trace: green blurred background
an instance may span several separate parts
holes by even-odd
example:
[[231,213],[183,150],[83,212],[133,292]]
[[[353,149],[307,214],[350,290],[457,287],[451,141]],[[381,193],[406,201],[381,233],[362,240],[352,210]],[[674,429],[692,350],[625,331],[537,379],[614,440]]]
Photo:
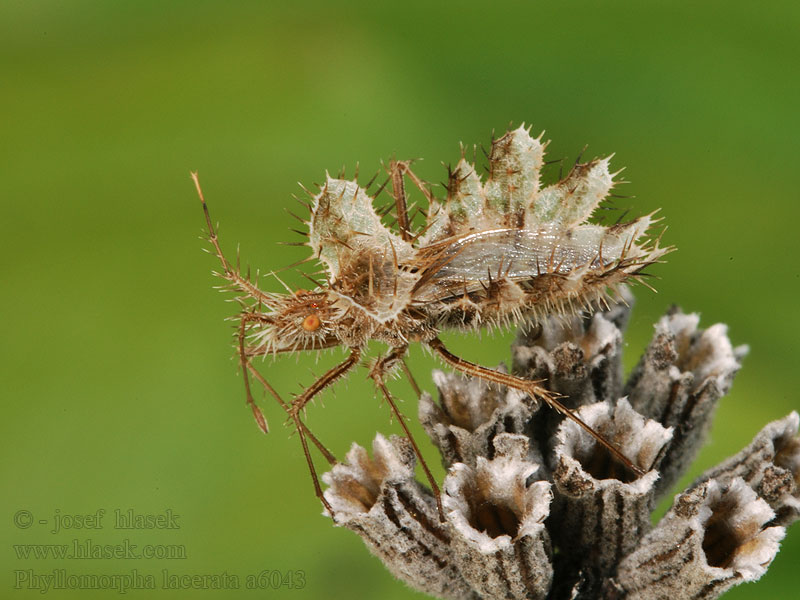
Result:
[[[290,194],[345,165],[371,177],[385,158],[425,157],[417,172],[435,182],[445,177],[440,161],[456,162],[460,143],[488,143],[491,131],[524,121],[551,138],[550,158],[609,154],[632,183],[619,191],[637,198],[619,201],[641,214],[660,207],[669,227],[664,240],[680,248],[658,270],[657,295],[640,287],[627,341],[629,368],[650,338],[654,322],[672,302],[702,314],[702,323],[728,322],[733,343],[752,346],[731,395],[722,401],[709,443],[693,467],[692,476],[743,447],[764,424],[797,408],[798,261],[796,230],[800,213],[797,183],[800,11],[796,2],[518,2],[495,7],[486,2],[433,3],[217,2],[40,2],[5,0],[0,4],[0,191],[3,238],[2,348],[3,414],[1,429],[2,598],[41,597],[38,589],[14,590],[14,570],[80,573],[201,574],[226,572],[244,578],[268,570],[304,572],[305,588],[203,592],[207,598],[421,598],[393,579],[350,531],[331,527],[314,496],[299,447],[274,401],[263,399],[273,433],[260,435],[246,407],[232,349],[230,324],[222,320],[236,309],[212,289],[214,260],[201,252],[202,213],[188,172],[198,170],[226,250],[267,271],[305,257],[303,250],[274,243],[291,239]],[[376,431],[398,431],[360,371],[310,409],[307,421],[340,457],[354,440],[367,445]],[[22,560],[10,544],[69,543],[75,537],[101,543],[182,544],[186,560]],[[115,532],[107,515],[103,530],[50,533],[53,514],[93,514],[98,508],[179,513],[180,530]],[[784,598],[795,594],[800,532],[791,531],[763,582],[734,589],[729,598]],[[273,384],[288,396],[340,354],[315,363],[310,357],[264,365]],[[456,350],[487,365],[507,358],[511,336],[448,337]],[[410,364],[428,390],[433,359],[416,348]],[[28,530],[15,527],[12,516],[27,509],[36,521]],[[409,388],[393,383],[409,414],[417,411]],[[100,597],[116,593],[61,591],[52,597]],[[167,590],[163,597],[195,597],[199,592]],[[153,592],[130,592],[130,597],[157,597]]]

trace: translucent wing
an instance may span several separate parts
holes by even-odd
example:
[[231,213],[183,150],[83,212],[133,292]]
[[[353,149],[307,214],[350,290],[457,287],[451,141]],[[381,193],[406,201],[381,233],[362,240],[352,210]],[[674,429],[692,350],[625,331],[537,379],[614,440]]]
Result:
[[619,262],[623,258],[633,260],[647,255],[648,251],[635,243],[651,223],[650,215],[628,223],[608,228],[597,225],[584,225],[566,229],[555,226],[544,226],[537,229],[499,229],[477,232],[443,241],[419,250],[416,264],[420,277],[416,284],[413,295],[413,301],[423,303],[441,300],[471,292],[486,286],[491,279],[522,281],[553,274],[567,275],[578,270],[603,272]]

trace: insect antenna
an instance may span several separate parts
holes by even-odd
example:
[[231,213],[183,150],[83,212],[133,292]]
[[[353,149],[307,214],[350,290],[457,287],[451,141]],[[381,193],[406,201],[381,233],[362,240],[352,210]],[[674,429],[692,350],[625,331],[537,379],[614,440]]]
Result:
[[214,248],[217,257],[223,269],[222,277],[230,282],[233,286],[251,297],[264,301],[269,305],[269,298],[260,290],[249,281],[240,275],[239,262],[239,254],[237,246],[237,269],[232,268],[222,251],[220,246],[216,229],[213,225],[208,207],[203,195],[197,172],[192,172],[191,176],[195,184],[196,189],[203,208],[206,223],[208,231],[208,238]]
[[246,402],[251,409],[259,429],[265,434],[269,432],[267,421],[262,412],[255,402],[252,393],[248,373],[248,361],[246,353],[245,339],[247,330],[247,323],[252,321],[266,323],[270,322],[264,316],[254,313],[244,313],[241,317],[238,337],[239,357],[246,394]]
[[207,227],[209,240],[215,248],[216,254],[221,263],[223,268],[226,272],[230,271],[230,267],[219,245],[216,231],[213,225],[208,207],[204,199],[197,172],[192,172],[191,175],[196,187],[198,195],[202,204]]

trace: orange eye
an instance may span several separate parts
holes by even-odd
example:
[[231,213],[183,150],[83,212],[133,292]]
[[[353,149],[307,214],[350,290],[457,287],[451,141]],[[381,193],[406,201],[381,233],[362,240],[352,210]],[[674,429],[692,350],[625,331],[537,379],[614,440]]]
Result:
[[303,329],[310,332],[315,331],[321,326],[321,321],[318,315],[314,314],[309,314],[311,315],[306,316],[302,322]]

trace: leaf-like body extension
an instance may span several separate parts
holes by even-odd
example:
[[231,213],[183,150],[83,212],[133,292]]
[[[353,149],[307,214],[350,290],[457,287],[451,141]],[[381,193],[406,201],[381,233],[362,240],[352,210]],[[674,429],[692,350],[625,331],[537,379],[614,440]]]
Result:
[[609,159],[595,159],[588,163],[576,164],[569,174],[562,180],[542,190],[538,196],[530,217],[529,222],[542,224],[547,223],[556,223],[563,227],[568,227],[579,224],[587,220],[599,204],[607,195],[613,185],[612,177],[608,169]]
[[528,131],[522,126],[493,141],[490,157],[490,177],[485,187],[487,209],[497,216],[497,225],[508,227],[520,227],[524,225],[526,213],[535,200],[539,189],[539,173],[543,162],[544,146],[539,139],[531,138]]
[[431,206],[428,212],[428,226],[420,241],[420,247],[428,246],[438,240],[462,235],[481,227],[484,223],[488,229],[494,225],[484,217],[486,203],[481,180],[477,174],[474,166],[462,158],[450,174],[447,192],[447,198],[444,204],[437,203]]
[[338,280],[342,273],[342,266],[352,261],[353,256],[366,246],[374,252],[407,256],[411,251],[410,245],[385,227],[373,207],[371,197],[354,181],[328,178],[320,193],[314,197],[309,235],[309,244],[317,256],[327,267],[332,281]]

